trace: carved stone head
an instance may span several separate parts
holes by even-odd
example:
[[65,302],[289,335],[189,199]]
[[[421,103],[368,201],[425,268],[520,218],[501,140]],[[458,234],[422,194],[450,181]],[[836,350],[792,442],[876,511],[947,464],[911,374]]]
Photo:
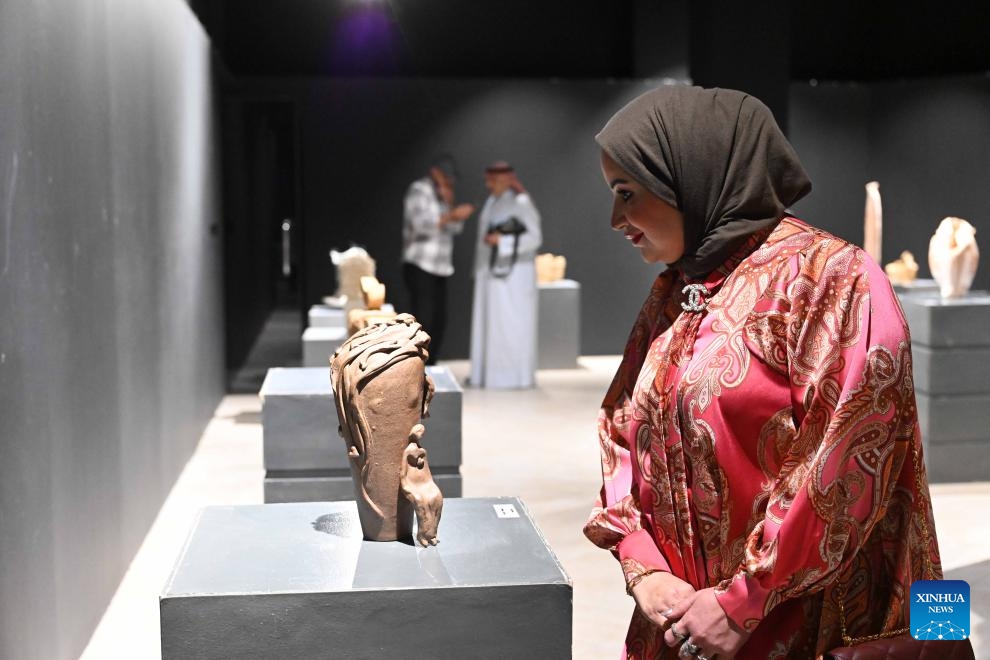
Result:
[[418,444],[425,431],[419,420],[427,415],[435,386],[425,370],[430,338],[413,316],[401,313],[394,320],[369,326],[350,337],[331,357],[331,377],[339,423],[339,432],[346,442],[362,530],[366,539],[384,541],[411,538],[414,510],[418,521],[417,539],[424,545],[436,544],[436,532],[442,506],[442,497],[430,474],[425,450]]

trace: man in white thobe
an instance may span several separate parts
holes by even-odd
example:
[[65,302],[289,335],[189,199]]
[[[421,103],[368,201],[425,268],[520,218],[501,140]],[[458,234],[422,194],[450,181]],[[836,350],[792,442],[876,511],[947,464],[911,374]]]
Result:
[[480,214],[475,267],[475,278],[470,358],[471,362],[470,385],[489,388],[528,388],[534,386],[537,360],[537,335],[538,293],[534,259],[542,241],[540,216],[529,195],[519,182],[512,167],[503,161],[499,161],[486,168],[485,182],[490,194]]

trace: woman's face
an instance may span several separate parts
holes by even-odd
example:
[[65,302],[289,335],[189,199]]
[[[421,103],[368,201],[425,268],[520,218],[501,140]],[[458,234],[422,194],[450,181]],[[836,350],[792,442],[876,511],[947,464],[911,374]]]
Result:
[[685,247],[683,217],[679,210],[659,198],[628,175],[612,158],[602,151],[601,156],[601,166],[604,177],[613,194],[611,225],[613,229],[623,232],[626,238],[639,250],[645,262],[672,264],[683,256]]

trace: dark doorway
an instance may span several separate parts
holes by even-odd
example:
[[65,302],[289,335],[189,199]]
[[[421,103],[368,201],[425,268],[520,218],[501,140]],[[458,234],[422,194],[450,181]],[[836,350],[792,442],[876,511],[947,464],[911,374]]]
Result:
[[301,353],[302,311],[301,281],[304,226],[298,211],[298,135],[295,106],[290,100],[234,98],[225,101],[224,116],[225,300],[228,389],[234,392],[257,392],[269,367],[298,365]]

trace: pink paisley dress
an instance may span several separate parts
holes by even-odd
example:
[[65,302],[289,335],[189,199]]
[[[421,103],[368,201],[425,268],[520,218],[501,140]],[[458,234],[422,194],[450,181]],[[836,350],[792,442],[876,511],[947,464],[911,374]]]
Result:
[[[772,230],[753,237],[729,261],[701,282],[710,293],[704,311],[683,311],[685,279],[671,269],[658,276],[633,328],[621,365],[604,400],[599,422],[604,484],[584,532],[594,543],[617,554],[627,578],[650,568],[671,572],[699,589],[712,587],[727,616],[752,634],[736,658],[813,658],[841,644],[837,602],[841,593],[851,636],[872,634],[905,626],[902,611],[913,579],[942,576],[918,431],[908,330],[899,305],[883,272],[862,250],[794,218],[786,218]],[[674,658],[677,650],[664,646],[662,633],[636,610],[627,633],[625,658]]]

